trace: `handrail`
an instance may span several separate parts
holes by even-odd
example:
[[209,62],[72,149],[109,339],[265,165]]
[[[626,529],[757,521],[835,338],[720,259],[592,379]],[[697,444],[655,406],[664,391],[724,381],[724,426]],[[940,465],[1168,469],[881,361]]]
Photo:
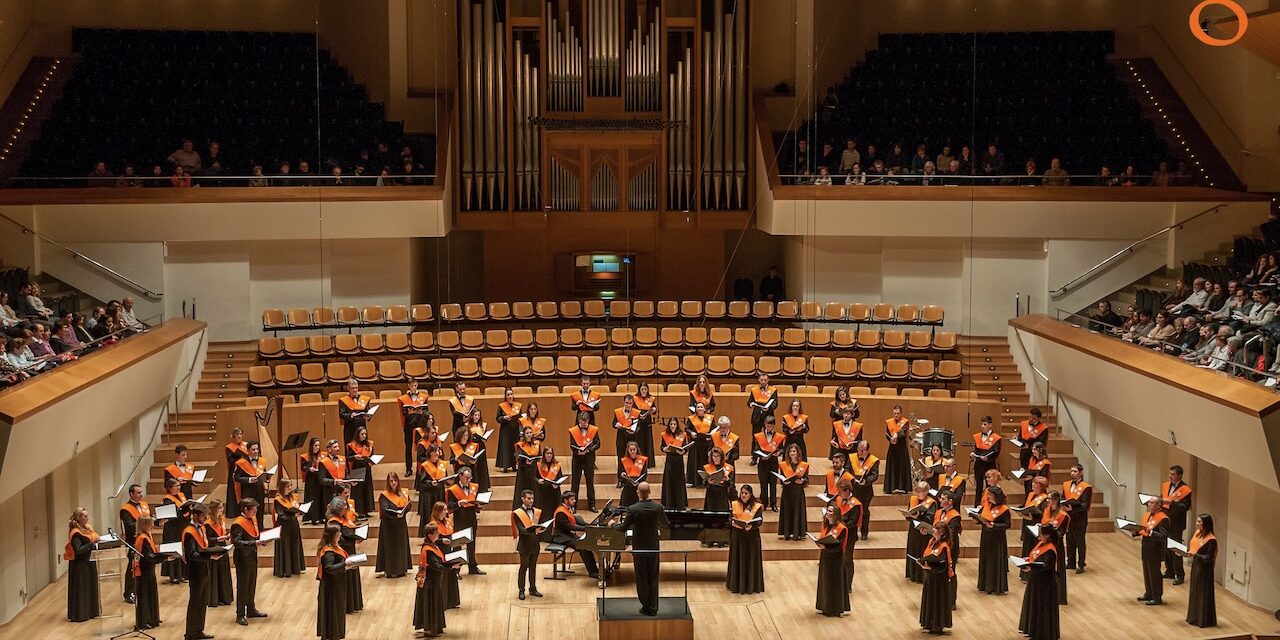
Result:
[[1138,245],[1182,226],[1202,216],[1228,206],[1230,203],[1221,203],[1208,209],[1199,212],[1184,220],[1174,223],[1133,242],[1127,246],[1060,287],[1050,291],[1050,296],[1056,298],[1061,296],[1081,282],[1088,279],[1101,270],[1108,266],[1116,259],[1132,252]]
[[[176,399],[177,390],[190,378],[199,359],[199,354],[207,333],[207,327],[201,330],[199,341],[195,350],[188,372],[174,387],[174,395]],[[141,461],[147,457],[145,452],[136,456],[133,465],[129,471],[123,475],[124,480],[113,495],[108,496],[108,500],[117,500],[129,483],[129,479],[133,478],[139,467]],[[152,444],[147,447],[149,451],[157,441],[162,425],[166,424],[170,415],[169,405],[167,399],[159,419],[153,429],[149,440]],[[176,412],[177,406],[175,401],[174,409]]]
[[30,234],[71,254],[75,259],[82,260],[107,273],[117,280],[127,284],[147,297],[157,301],[163,297],[163,293],[154,291],[98,261],[36,231],[27,227],[4,214],[0,214],[2,218],[22,229],[24,234]]
[[[1083,444],[1117,487],[1127,487],[1126,483],[1121,483],[1115,476],[1101,457],[1080,431],[1076,422],[1070,412],[1069,407],[1061,400],[1061,394],[1056,394],[1054,398],[1055,408],[1062,407],[1069,420],[1078,440]],[[1014,335],[1025,359],[1035,373],[1044,380],[1046,387],[1046,398],[1052,394],[1052,387],[1049,377],[1034,364],[1022,340],[1021,331],[1014,329]]]

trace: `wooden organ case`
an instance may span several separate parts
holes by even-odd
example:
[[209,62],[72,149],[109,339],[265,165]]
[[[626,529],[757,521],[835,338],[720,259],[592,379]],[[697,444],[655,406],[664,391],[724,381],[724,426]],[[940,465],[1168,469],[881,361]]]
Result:
[[458,0],[458,89],[456,109],[457,206],[461,214],[491,212],[653,212],[658,213],[747,212],[750,198],[750,139],[748,135],[748,0]]

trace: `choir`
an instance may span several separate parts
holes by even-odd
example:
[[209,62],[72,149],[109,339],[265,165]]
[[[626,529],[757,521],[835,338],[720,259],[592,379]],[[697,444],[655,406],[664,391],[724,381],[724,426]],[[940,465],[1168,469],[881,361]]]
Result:
[[[978,527],[977,591],[988,596],[1008,593],[1010,563],[1025,583],[1018,631],[1033,639],[1055,640],[1059,635],[1059,607],[1067,603],[1067,572],[1084,573],[1093,490],[1078,463],[1060,488],[1050,489],[1046,428],[1034,408],[1013,439],[1027,493],[1021,505],[1011,505],[1000,483],[1001,438],[987,415],[973,438],[974,507],[966,508],[968,477],[959,473],[953,453],[936,446],[917,465],[907,452],[910,422],[897,405],[884,423],[889,452],[884,460],[870,453],[857,404],[842,387],[831,402],[830,470],[819,479],[824,507],[815,536],[806,519],[810,465],[805,443],[810,420],[796,400],[776,427],[777,391],[762,374],[748,396],[752,412],[751,465],[757,467],[761,493],[737,481],[738,438],[727,418],[714,416],[715,398],[704,377],[692,387],[687,418],[669,417],[658,437],[657,450],[664,455],[661,502],[667,510],[688,508],[688,487],[705,487],[703,510],[730,513],[725,589],[740,595],[765,591],[762,539],[766,511],[777,512],[777,537],[789,540],[807,537],[820,548],[815,609],[826,617],[850,612],[856,542],[867,539],[877,481],[884,478],[880,494],[908,492],[905,578],[922,585],[918,624],[928,633],[941,634],[953,625],[964,512]],[[384,489],[374,497],[372,473],[377,462],[364,420],[370,407],[353,382],[341,402],[347,444],[311,438],[299,459],[303,494],[299,498],[291,480],[280,476],[268,501],[268,478],[258,442],[247,442],[238,428],[225,448],[231,503],[192,498],[199,481],[180,444],[166,473],[161,515],[144,498],[142,487],[132,484],[118,514],[123,540],[129,547],[124,599],[136,606],[135,631],[160,626],[157,565],[172,583],[189,583],[185,639],[204,638],[205,609],[235,602],[237,624],[268,616],[256,606],[259,548],[274,541],[273,577],[290,578],[305,572],[301,524],[325,523],[316,558],[318,589],[316,635],[325,640],[346,637],[346,615],[363,609],[360,548],[368,534],[359,522],[378,510],[377,572],[392,580],[416,570],[413,627],[432,638],[445,632],[445,610],[459,606],[459,566],[482,576],[475,551],[480,512],[490,500],[486,443],[492,433],[463,385],[449,400],[455,441],[446,449],[416,382],[397,400],[405,432],[406,464],[417,493],[419,552],[411,551],[408,516],[414,498],[397,473],[386,474]],[[601,576],[595,554],[575,548],[588,524],[577,512],[580,481],[586,479],[587,510],[595,512],[594,472],[601,438],[593,420],[601,400],[586,377],[571,398],[578,420],[570,429],[572,491],[562,490],[567,477],[546,439],[546,424],[535,403],[523,404],[508,389],[498,410],[497,468],[517,472],[511,528],[520,562],[517,598],[538,597],[537,562],[546,541],[577,553],[592,579]],[[1173,466],[1159,496],[1149,496],[1141,522],[1124,527],[1140,543],[1144,590],[1139,602],[1162,605],[1165,578],[1183,584],[1185,563],[1191,564],[1187,625],[1215,627],[1214,571],[1218,548],[1211,514],[1196,516],[1192,537],[1183,539],[1192,493],[1180,467]],[[654,423],[663,424],[655,399],[643,385],[612,411],[623,507],[636,503],[653,465]],[[99,616],[97,569],[91,555],[101,544],[83,507],[72,513],[64,557],[69,562],[68,621],[79,622]],[[1008,556],[1008,532],[1018,522],[1022,553]]]

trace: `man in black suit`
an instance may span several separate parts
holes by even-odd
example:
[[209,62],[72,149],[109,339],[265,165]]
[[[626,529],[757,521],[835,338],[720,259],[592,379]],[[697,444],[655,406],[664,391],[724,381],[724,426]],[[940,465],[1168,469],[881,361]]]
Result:
[[[632,530],[632,551],[657,551],[659,547],[659,527],[669,527],[663,507],[649,499],[651,488],[648,482],[641,482],[637,487],[638,502],[628,507],[626,517],[615,527],[622,531]],[[640,614],[648,616],[656,616],[658,612],[659,594],[658,589],[660,558],[658,553],[634,553],[633,563],[636,574],[636,583],[637,595],[641,605]]]

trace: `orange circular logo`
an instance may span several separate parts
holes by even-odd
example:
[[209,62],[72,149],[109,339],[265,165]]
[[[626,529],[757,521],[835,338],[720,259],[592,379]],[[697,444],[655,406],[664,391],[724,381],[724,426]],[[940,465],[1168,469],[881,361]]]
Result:
[[[1191,12],[1189,18],[1190,33],[1204,44],[1217,47],[1228,46],[1240,40],[1247,30],[1248,22],[1246,12],[1235,0],[1203,0]],[[1200,28],[1200,18],[1203,11],[1208,7],[1214,5],[1220,5],[1229,9],[1234,15],[1239,24],[1237,32],[1231,38],[1223,39],[1213,37]]]

